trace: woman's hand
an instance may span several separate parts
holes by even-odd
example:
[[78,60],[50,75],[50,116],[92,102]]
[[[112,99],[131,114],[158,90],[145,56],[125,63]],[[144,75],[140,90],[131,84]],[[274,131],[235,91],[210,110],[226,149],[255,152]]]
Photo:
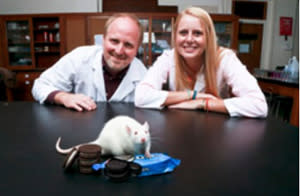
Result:
[[197,99],[192,100],[190,99],[186,101],[187,100],[174,104],[168,106],[169,108],[186,109],[203,109],[203,101],[204,103],[206,99],[216,100],[217,98],[214,96],[210,94],[204,93],[197,93],[196,98]]
[[211,94],[203,93],[197,93],[196,98],[197,99],[218,99],[216,97]]
[[220,99],[208,94],[200,93],[199,97],[200,96],[204,98],[198,98],[194,100],[183,101],[179,103],[173,104],[168,106],[168,108],[173,109],[183,109],[192,110],[199,109],[203,109],[207,111],[211,111],[223,113],[228,113],[224,103],[224,100]]
[[193,100],[185,101],[175,104],[171,105],[169,105],[168,108],[179,109],[187,109],[192,110],[197,109],[201,106],[199,106],[200,102],[204,101],[203,100],[197,99]]
[[81,111],[85,110],[90,111],[96,109],[97,106],[95,102],[89,97],[85,95],[81,94],[75,94],[64,92],[60,92],[56,94],[54,98],[55,102],[55,103],[64,105],[67,108],[76,109],[74,110]]

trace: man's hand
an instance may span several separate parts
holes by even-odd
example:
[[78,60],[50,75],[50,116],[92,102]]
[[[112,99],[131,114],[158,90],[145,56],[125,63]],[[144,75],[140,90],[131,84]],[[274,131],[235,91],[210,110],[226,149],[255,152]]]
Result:
[[60,92],[56,94],[54,98],[55,103],[64,105],[67,108],[76,109],[74,110],[81,111],[85,110],[90,111],[96,109],[96,103],[89,97],[85,95],[81,94],[75,94],[64,92]]

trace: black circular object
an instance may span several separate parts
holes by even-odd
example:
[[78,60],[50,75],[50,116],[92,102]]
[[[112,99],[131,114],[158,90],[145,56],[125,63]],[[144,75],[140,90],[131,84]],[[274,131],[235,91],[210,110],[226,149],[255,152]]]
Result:
[[136,176],[140,174],[142,172],[142,168],[139,164],[132,162],[130,162],[129,165],[132,175]]
[[63,164],[63,168],[66,170],[70,168],[71,168],[71,167],[78,156],[78,150],[75,148],[73,148],[70,153],[69,152],[65,159]]
[[131,176],[135,176],[139,175],[142,171],[142,167],[138,164],[133,162],[129,162],[125,160],[121,160],[116,158],[110,158],[105,165],[104,171],[104,175],[108,177],[109,179],[117,182],[121,182],[126,180]]
[[129,170],[129,164],[128,162],[124,160],[121,160],[113,158],[109,160],[108,161],[105,166],[105,169],[109,171],[109,173],[120,174],[120,173],[124,173],[125,171]]
[[101,146],[94,144],[84,144],[86,145],[82,145],[79,147],[79,151],[82,153],[93,154],[97,154],[101,152]]
[[121,182],[126,180],[130,177],[131,173],[128,162],[124,160],[120,160],[115,158],[111,158],[106,164],[104,170],[104,175],[108,177],[111,180],[117,182]]
[[108,179],[116,182],[122,182],[128,180],[128,177],[129,179],[131,172],[130,174],[130,170],[125,170],[124,172],[120,173],[113,173],[110,171],[106,169],[104,169],[104,175],[108,177]]

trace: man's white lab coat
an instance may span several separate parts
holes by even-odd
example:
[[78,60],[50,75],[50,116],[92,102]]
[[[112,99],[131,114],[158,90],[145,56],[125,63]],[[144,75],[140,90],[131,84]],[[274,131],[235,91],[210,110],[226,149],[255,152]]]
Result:
[[35,80],[32,90],[32,94],[35,99],[41,103],[44,103],[50,93],[57,90],[68,92],[85,94],[97,102],[103,101],[122,102],[134,102],[135,88],[140,81],[141,81],[147,70],[141,61],[136,58],[133,60],[127,72],[119,86],[115,92],[109,100],[106,99],[106,93],[103,75],[103,69],[102,65],[103,51],[101,46],[97,46],[85,46],[79,47],[64,56],[56,63],[41,74],[40,77]]

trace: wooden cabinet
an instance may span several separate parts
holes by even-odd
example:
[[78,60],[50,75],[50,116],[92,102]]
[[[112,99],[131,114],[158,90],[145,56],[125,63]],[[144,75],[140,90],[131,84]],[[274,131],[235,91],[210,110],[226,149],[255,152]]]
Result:
[[75,48],[79,46],[86,45],[87,41],[86,40],[86,16],[82,15],[66,15],[64,18],[64,23],[63,23],[65,31],[64,37],[62,37],[62,41],[63,39],[65,40],[65,44],[64,48],[66,53],[69,52]]
[[274,81],[270,80],[258,79],[259,85],[264,92],[270,92],[274,94],[277,94],[281,95],[291,97],[293,101],[290,119],[290,124],[294,125],[299,127],[299,86],[297,85],[289,85],[288,83],[286,84],[283,82]]
[[104,26],[106,21],[109,17],[112,14],[108,14],[98,13],[100,14],[92,13],[81,13],[77,14],[67,14],[64,16],[65,34],[65,53],[67,53],[74,49],[74,48],[85,45],[94,45],[95,43],[95,35],[103,34],[104,32]]
[[64,54],[64,40],[60,39],[63,32],[61,27],[62,19],[60,15],[43,14],[45,15],[9,15],[1,16],[0,25],[3,29],[1,32],[1,48],[3,52],[3,66],[17,73],[17,83],[16,88],[12,89],[7,97],[11,100],[33,100],[31,94],[31,89],[34,79],[37,78],[42,71],[51,66]]
[[54,63],[61,57],[64,52],[63,47],[61,47],[61,42],[60,35],[61,37],[60,25],[61,21],[59,16],[46,15],[46,16],[27,15],[21,16],[3,16],[3,25],[5,30],[3,35],[4,39],[4,45],[5,63],[6,67],[12,70],[26,70],[42,68],[46,68],[50,66]]
[[95,35],[103,35],[104,33],[104,27],[106,22],[109,17],[109,15],[91,15],[87,17],[87,43],[88,45],[92,45],[95,44]]
[[161,13],[157,14],[139,14],[140,22],[144,28],[144,32],[142,44],[139,49],[137,57],[141,59],[146,66],[151,66],[157,58],[159,56],[163,53],[164,50],[172,48],[172,42],[173,32],[172,34],[173,27],[177,14],[172,14],[170,13],[166,14]]
[[31,18],[27,16],[19,17],[13,17],[7,16],[9,17],[4,17],[4,45],[5,63],[8,68],[13,69],[29,69],[34,67],[33,46],[32,38],[33,36],[32,26],[32,22]]
[[222,14],[211,14],[211,16],[213,20],[218,41],[218,45],[226,47],[231,48],[237,51],[238,47],[238,27],[239,23],[238,21],[239,17],[234,15]]
[[32,17],[33,32],[34,58],[34,62],[35,68],[46,68],[54,64],[60,57],[63,52],[62,49],[60,42],[60,23],[59,18],[58,16],[54,17]]
[[8,97],[9,101],[21,100],[24,101],[32,101],[33,99],[31,92],[32,87],[35,79],[38,78],[41,73],[42,72],[29,71],[25,72],[23,71],[21,72],[17,72],[16,77],[16,88],[10,89]]

